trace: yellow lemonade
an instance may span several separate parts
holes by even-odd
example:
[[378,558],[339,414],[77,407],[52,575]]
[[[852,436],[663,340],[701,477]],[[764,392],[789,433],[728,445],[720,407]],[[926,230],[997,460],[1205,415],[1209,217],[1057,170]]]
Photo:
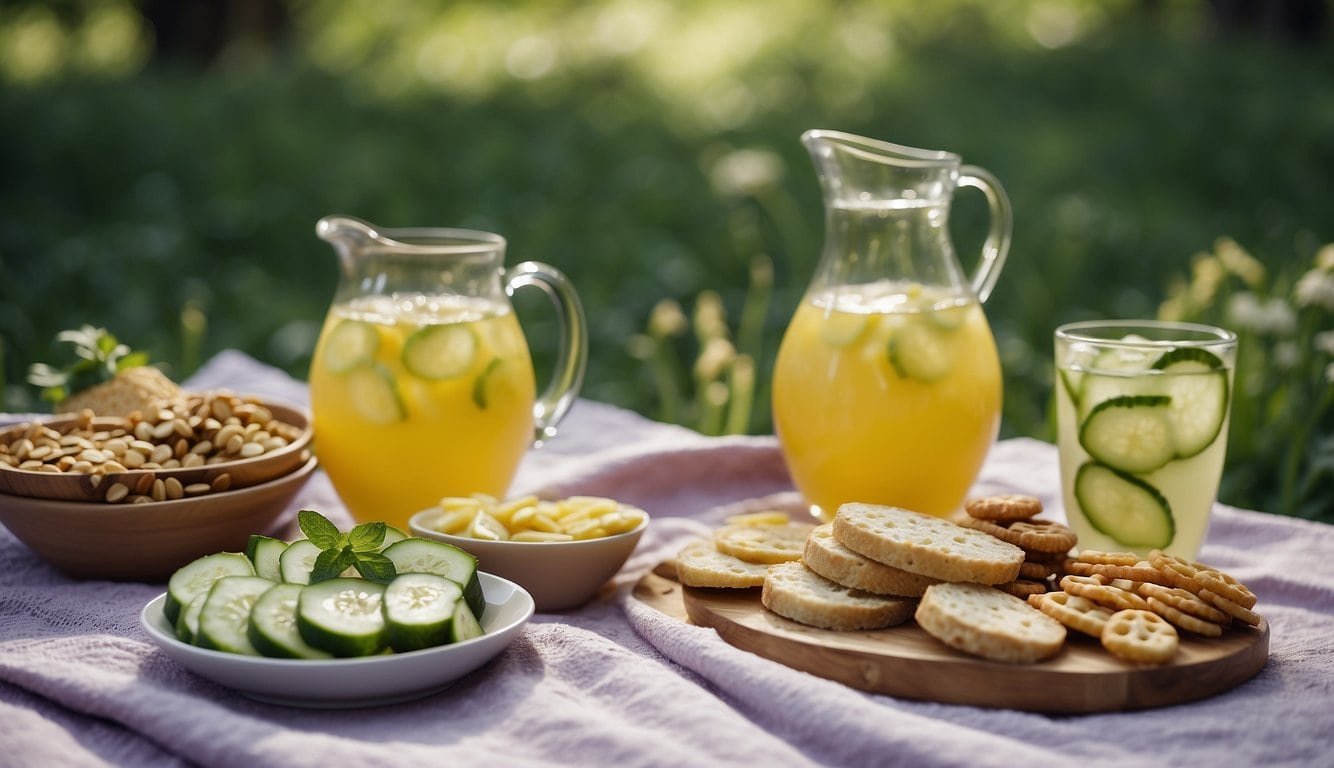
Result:
[[828,519],[847,501],[888,504],[942,517],[958,509],[998,433],[1002,394],[1001,371],[992,333],[976,300],[939,294],[915,284],[885,281],[861,286],[843,286],[807,297],[796,312],[783,339],[776,362],[773,389],[774,422],[794,481],[816,514]]
[[310,383],[316,451],[335,488],[353,516],[360,521],[385,521],[406,531],[408,517],[446,497],[480,492],[503,498],[524,453],[533,442],[535,381],[527,344],[510,306],[471,297],[400,295],[361,298],[331,307],[312,360]]

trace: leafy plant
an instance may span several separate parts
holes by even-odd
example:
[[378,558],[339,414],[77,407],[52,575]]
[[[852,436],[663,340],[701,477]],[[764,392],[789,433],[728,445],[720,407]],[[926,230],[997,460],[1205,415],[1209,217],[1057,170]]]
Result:
[[1239,506],[1334,522],[1334,243],[1317,250],[1309,266],[1298,276],[1282,270],[1273,275],[1262,263],[1231,238],[1219,238],[1211,252],[1198,254],[1192,262],[1190,279],[1177,279],[1157,313],[1163,319],[1203,322],[1230,328],[1239,336],[1226,464],[1219,499]]
[[322,515],[312,510],[300,510],[298,514],[298,525],[309,541],[321,549],[311,574],[311,584],[338,577],[349,568],[354,568],[364,579],[385,583],[392,581],[396,574],[394,563],[379,551],[385,538],[386,524],[382,522],[362,523],[347,532],[340,532],[335,525]]
[[53,403],[59,403],[71,394],[115,377],[120,371],[149,364],[148,352],[133,350],[105,329],[85,324],[77,329],[61,331],[56,337],[58,342],[71,344],[76,360],[60,369],[44,363],[36,363],[29,367],[28,382],[41,388],[41,399]]

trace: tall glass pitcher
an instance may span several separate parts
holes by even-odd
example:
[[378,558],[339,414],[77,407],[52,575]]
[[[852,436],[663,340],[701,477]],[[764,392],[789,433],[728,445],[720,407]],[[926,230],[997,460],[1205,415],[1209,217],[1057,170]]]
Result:
[[[341,277],[312,359],[310,382],[316,453],[339,495],[357,521],[385,521],[406,531],[408,517],[449,495],[487,494],[503,498],[527,448],[553,436],[581,387],[587,355],[586,323],[580,303],[570,282],[557,269],[532,261],[504,270],[505,240],[497,234],[459,229],[383,229],[350,217],[326,217],[317,224],[317,235],[332,244],[340,259]],[[540,286],[553,301],[559,321],[560,340],[553,380],[539,397],[528,347],[508,297],[521,286]]]
[[[955,512],[973,482],[1000,426],[1002,376],[993,336],[981,307],[995,283],[1008,250],[1011,227],[1010,203],[999,183],[983,169],[964,165],[956,154],[916,149],[838,132],[814,130],[801,137],[812,157],[823,189],[826,212],[825,243],[818,269],[786,332],[777,357],[773,383],[773,419],[792,477],[816,516],[828,519],[846,502],[884,503],[942,517]],[[987,196],[992,222],[977,270],[970,281],[959,265],[948,231],[950,203],[957,186],[976,187]]]

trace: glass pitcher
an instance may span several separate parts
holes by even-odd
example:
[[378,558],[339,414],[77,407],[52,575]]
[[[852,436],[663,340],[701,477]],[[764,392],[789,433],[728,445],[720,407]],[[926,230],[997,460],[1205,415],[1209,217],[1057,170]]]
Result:
[[[407,531],[407,518],[447,496],[481,493],[503,499],[525,450],[551,437],[579,393],[587,358],[586,321],[574,287],[556,268],[529,261],[504,270],[505,238],[487,232],[439,228],[383,229],[354,218],[333,216],[319,220],[316,235],[332,244],[341,262],[340,281],[317,343],[309,376],[317,455],[341,498],[356,521],[383,521]],[[537,285],[552,299],[559,321],[559,345],[553,379],[538,396],[529,349],[509,299],[515,288]]]
[[[846,501],[885,504],[946,517],[958,509],[998,432],[1002,392],[1001,371],[993,336],[981,307],[996,282],[1009,248],[1012,212],[999,181],[983,169],[966,165],[953,153],[917,149],[833,131],[812,130],[801,136],[816,165],[826,208],[826,238],[817,271],[785,333],[775,364],[772,399],[775,428],[794,482],[817,517],[829,520]],[[983,191],[990,209],[990,228],[975,275],[966,280],[951,242],[947,223],[953,194],[960,185]]]

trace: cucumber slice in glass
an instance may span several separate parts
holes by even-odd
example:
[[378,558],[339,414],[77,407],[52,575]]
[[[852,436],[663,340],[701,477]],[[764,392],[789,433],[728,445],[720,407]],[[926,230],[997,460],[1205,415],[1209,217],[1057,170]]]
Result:
[[252,534],[247,542],[246,555],[254,566],[257,575],[275,582],[282,580],[280,565],[280,557],[288,547],[287,543],[278,539],[258,534]]
[[207,594],[215,581],[228,576],[255,576],[256,572],[249,558],[239,553],[223,552],[199,558],[175,571],[169,579],[164,607],[165,618],[171,623],[175,623],[183,607],[187,605],[197,596]]
[[1222,361],[1210,352],[1196,348],[1177,348],[1166,353],[1152,365],[1163,373],[1156,378],[1161,392],[1171,397],[1171,405],[1168,416],[1175,440],[1177,458],[1188,458],[1196,455],[1208,448],[1220,434],[1228,413],[1230,395],[1227,374]]
[[240,654],[260,655],[248,639],[248,626],[252,607],[260,596],[272,586],[273,582],[257,576],[228,576],[220,579],[213,584],[200,612],[196,644],[200,647]]
[[344,318],[331,330],[325,344],[323,352],[323,364],[329,371],[336,373],[343,373],[372,362],[378,350],[380,339],[376,327],[369,323]]
[[953,366],[954,355],[953,344],[953,331],[925,321],[917,320],[908,323],[896,331],[889,341],[888,352],[890,363],[900,377],[926,382],[936,381],[949,373]]
[[413,374],[422,378],[436,380],[456,377],[470,369],[477,353],[478,341],[475,331],[469,326],[461,324],[441,324],[422,327],[410,335],[404,343],[401,357],[404,367]]
[[1175,535],[1175,523],[1168,501],[1154,486],[1132,475],[1095,462],[1087,462],[1078,469],[1074,482],[1074,494],[1081,511],[1095,529],[1119,543],[1128,547],[1141,549],[1164,548],[1171,544]]
[[485,608],[485,601],[477,571],[477,559],[469,553],[457,547],[441,542],[414,537],[396,543],[384,549],[383,554],[394,562],[397,574],[414,573],[429,573],[449,579],[462,587],[465,600],[476,616],[480,616]]
[[304,587],[298,584],[283,583],[273,585],[258,598],[253,605],[246,635],[254,648],[264,656],[279,658],[319,659],[331,658],[331,654],[311,646],[301,637],[297,624],[296,613],[300,595]]
[[450,642],[453,618],[457,605],[462,603],[462,589],[458,584],[444,577],[433,574],[410,573],[398,575],[384,590],[383,610],[390,647],[399,652],[438,646]]
[[297,624],[300,635],[308,644],[338,657],[368,656],[378,653],[385,647],[386,631],[381,605],[385,588],[383,584],[362,579],[336,578],[304,587],[299,595],[297,609]]
[[1171,397],[1158,395],[1124,395],[1106,400],[1095,406],[1080,426],[1079,443],[1092,458],[1115,469],[1127,472],[1147,472],[1161,467],[1176,457],[1176,448],[1170,421]]
[[368,421],[375,424],[389,424],[404,420],[406,416],[406,410],[397,389],[393,374],[382,365],[368,365],[353,369],[345,374],[345,382],[354,407],[358,414]]

